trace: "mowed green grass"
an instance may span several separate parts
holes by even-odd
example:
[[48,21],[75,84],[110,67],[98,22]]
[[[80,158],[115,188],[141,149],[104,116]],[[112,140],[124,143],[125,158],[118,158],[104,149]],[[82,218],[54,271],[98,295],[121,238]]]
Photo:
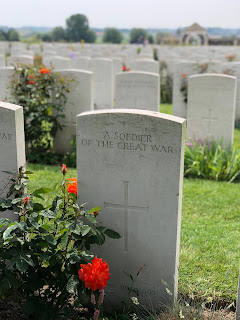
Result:
[[[183,185],[183,195],[180,250],[179,279],[179,293],[189,295],[193,295],[197,298],[205,297],[215,300],[224,300],[229,303],[236,299],[239,267],[240,263],[240,184],[235,183],[209,181],[197,179],[185,179]],[[28,164],[28,169],[34,171],[34,175],[30,176],[29,191],[42,186],[51,188],[58,182],[60,183],[62,175],[59,166],[49,166]],[[240,146],[240,130],[235,130],[235,145]],[[68,168],[68,177],[77,177],[76,169]],[[164,111],[171,114],[171,105],[164,105],[160,112]],[[49,203],[54,198],[54,193],[49,193],[46,198]]]

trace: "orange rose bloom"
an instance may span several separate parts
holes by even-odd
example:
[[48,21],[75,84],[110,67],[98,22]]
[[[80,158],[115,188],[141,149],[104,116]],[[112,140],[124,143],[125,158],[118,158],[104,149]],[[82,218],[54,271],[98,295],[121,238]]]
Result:
[[43,74],[49,74],[50,72],[50,70],[46,68],[42,68],[41,70],[40,68],[40,72],[41,76]]
[[95,257],[92,261],[92,265],[90,262],[86,265],[84,264],[80,264],[81,268],[78,272],[80,280],[84,281],[85,283],[85,287],[90,289],[94,291],[98,289],[101,290],[105,287],[107,286],[107,282],[110,278],[109,267],[107,263],[101,259],[98,259],[96,255]]
[[73,193],[77,195],[77,179],[75,178],[71,178],[69,179],[68,180],[68,187],[67,191],[70,193]]

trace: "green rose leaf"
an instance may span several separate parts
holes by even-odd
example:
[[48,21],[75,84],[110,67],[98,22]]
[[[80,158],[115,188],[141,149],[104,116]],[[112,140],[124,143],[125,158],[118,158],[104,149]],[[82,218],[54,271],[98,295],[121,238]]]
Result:
[[87,235],[91,229],[91,227],[87,225],[83,225],[85,226],[82,226],[82,232],[81,230],[82,236],[83,236]]
[[120,234],[117,232],[110,229],[106,229],[104,232],[108,237],[113,239],[117,239],[121,238]]
[[69,280],[68,279],[67,287],[66,287],[68,292],[72,294],[74,294],[76,292],[78,284],[79,284],[79,278],[78,280],[77,276],[71,276]]

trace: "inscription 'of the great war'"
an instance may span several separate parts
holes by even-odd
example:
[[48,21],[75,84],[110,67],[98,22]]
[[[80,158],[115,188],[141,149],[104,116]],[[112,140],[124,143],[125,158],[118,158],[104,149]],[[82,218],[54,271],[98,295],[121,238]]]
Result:
[[148,134],[139,134],[124,132],[118,132],[110,133],[106,131],[103,135],[101,139],[92,140],[90,139],[82,139],[80,143],[84,146],[90,147],[90,146],[98,148],[114,149],[114,148],[122,150],[133,151],[143,151],[141,152],[150,151],[155,152],[166,153],[170,154],[173,153],[173,147],[168,145],[156,144],[152,136]]

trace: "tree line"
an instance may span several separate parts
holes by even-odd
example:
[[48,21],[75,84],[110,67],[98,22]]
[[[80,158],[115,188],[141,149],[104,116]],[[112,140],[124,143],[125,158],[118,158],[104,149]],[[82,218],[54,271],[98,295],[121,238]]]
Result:
[[[66,21],[66,28],[59,26],[55,27],[51,32],[45,33],[38,33],[34,35],[36,40],[61,42],[63,41],[70,42],[76,42],[83,41],[87,43],[94,43],[97,37],[96,33],[90,28],[88,19],[85,15],[81,14],[74,14],[69,17]],[[147,43],[159,43],[164,35],[163,33],[158,33],[155,38],[144,29],[140,28],[133,28],[130,32],[129,38],[129,42],[132,43],[142,44]],[[106,28],[102,38],[102,42],[107,43],[121,43],[123,40],[123,35],[118,29],[114,28]],[[17,31],[13,29],[9,29],[8,31],[0,30],[0,40],[13,41],[19,41],[20,37]]]

